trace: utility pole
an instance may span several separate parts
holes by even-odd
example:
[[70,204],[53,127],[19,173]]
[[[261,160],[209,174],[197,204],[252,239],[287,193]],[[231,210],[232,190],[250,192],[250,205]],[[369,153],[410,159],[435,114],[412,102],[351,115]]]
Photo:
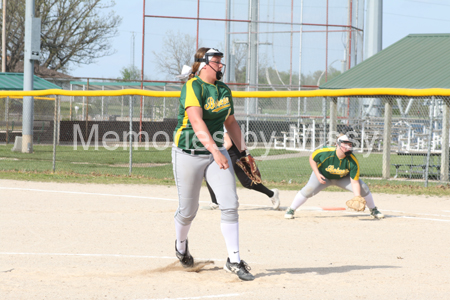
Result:
[[234,67],[235,66],[230,63],[231,61],[231,40],[230,36],[231,26],[231,22],[229,21],[231,18],[231,0],[226,0],[226,17],[227,21],[225,23],[225,56],[226,64],[228,67],[226,71],[224,82],[229,83],[231,78],[230,73],[231,75],[231,71]]
[[[25,39],[24,62],[24,76],[23,91],[31,91],[35,88],[33,86],[34,68],[34,61],[39,60],[40,52],[40,42],[41,22],[40,18],[35,18],[35,5],[34,0],[26,0],[25,23]],[[23,97],[22,134],[22,153],[33,153],[33,133],[34,111],[34,98],[30,96]]]
[[[383,0],[368,0],[367,5],[367,9],[366,16],[367,16],[365,32],[364,59],[368,59],[370,57],[374,55],[382,50],[382,26],[383,4]],[[363,100],[364,106],[363,115],[380,117],[382,115],[381,111],[382,103],[380,98],[366,98]]]
[[6,62],[7,58],[6,57],[6,10],[7,0],[3,0],[2,13],[2,72],[6,72]]
[[[259,7],[259,0],[250,0],[249,3],[249,18],[251,21],[248,25],[249,39],[248,37],[247,68],[247,82],[249,85],[248,91],[257,91],[258,79],[258,35]],[[257,106],[258,106],[256,98],[247,98],[246,107],[246,114],[257,114]]]
[[134,71],[135,63],[135,34],[134,32],[130,32],[132,33],[131,42],[131,58],[130,65],[132,66],[132,70]]
[[[2,73],[6,72],[6,59],[7,61],[6,52],[6,4],[7,0],[3,0],[0,4],[2,3],[3,4],[1,8],[2,8]],[[5,143],[8,144],[9,140],[9,97],[6,97],[5,106],[5,116],[6,126]]]

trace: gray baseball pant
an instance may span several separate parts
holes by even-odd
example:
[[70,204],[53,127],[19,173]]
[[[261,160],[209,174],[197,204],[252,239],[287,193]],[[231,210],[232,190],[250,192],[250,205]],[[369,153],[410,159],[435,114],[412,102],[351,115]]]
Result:
[[[352,185],[351,186],[350,176],[346,176],[342,178],[338,179],[325,179],[326,183],[322,185],[318,180],[314,172],[312,173],[309,180],[305,187],[300,191],[305,198],[309,198],[315,195],[324,189],[332,185],[340,187],[349,191],[353,192]],[[360,178],[359,180],[361,187],[361,196],[363,197],[367,196],[370,192],[369,188]]]
[[221,222],[233,224],[238,222],[238,209],[239,205],[236,190],[236,184],[234,172],[228,152],[224,147],[220,149],[221,153],[229,160],[229,168],[225,170],[219,168],[211,154],[201,155],[191,154],[183,152],[180,148],[173,146],[172,151],[173,172],[178,192],[179,205],[174,217],[181,224],[186,226],[190,224],[196,216],[199,206],[199,195],[204,177],[215,193],[221,212]]

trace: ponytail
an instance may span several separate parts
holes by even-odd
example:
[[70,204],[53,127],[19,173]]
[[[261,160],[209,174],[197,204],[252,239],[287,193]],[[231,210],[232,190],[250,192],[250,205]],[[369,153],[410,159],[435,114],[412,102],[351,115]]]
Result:
[[200,66],[201,62],[195,61],[198,59],[202,59],[205,55],[205,53],[211,48],[207,48],[204,47],[200,48],[199,48],[194,56],[194,63],[192,66],[192,73],[190,74],[188,79],[194,78]]

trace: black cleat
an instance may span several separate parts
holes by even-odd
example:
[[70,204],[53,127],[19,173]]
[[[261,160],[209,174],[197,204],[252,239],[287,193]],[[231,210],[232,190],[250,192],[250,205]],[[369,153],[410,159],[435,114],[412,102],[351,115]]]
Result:
[[249,272],[251,269],[245,261],[241,260],[241,262],[239,263],[231,263],[229,258],[228,257],[226,264],[224,265],[224,269],[228,272],[234,273],[235,274],[242,280],[247,281],[251,281],[255,279],[255,277]]
[[179,253],[176,247],[176,240],[175,243],[176,256],[180,261],[181,265],[185,268],[189,268],[193,266],[194,264],[194,260],[192,256],[189,252],[188,245],[188,240],[186,240],[186,250],[184,254]]

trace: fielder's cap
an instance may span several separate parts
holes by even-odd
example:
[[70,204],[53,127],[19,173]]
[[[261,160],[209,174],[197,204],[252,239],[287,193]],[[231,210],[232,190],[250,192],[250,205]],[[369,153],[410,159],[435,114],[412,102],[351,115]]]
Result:
[[352,143],[351,142],[347,135],[343,135],[341,136],[336,140],[339,142],[348,142]]

